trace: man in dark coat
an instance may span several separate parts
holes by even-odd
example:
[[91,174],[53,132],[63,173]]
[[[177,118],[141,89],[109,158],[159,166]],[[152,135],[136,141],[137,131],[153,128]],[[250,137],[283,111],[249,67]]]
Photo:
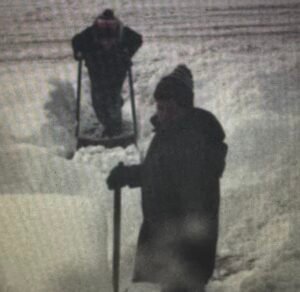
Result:
[[102,14],[98,16],[92,25],[73,37],[72,42],[74,57],[77,60],[83,58],[87,67],[91,83],[91,87],[92,103],[98,119],[104,126],[103,136],[113,136],[122,133],[122,109],[123,101],[121,95],[122,86],[126,77],[126,73],[131,65],[131,59],[142,44],[142,36],[130,28],[122,24],[115,16],[113,10],[105,9]]
[[142,207],[144,219],[139,236],[134,275],[133,280],[151,282],[160,284],[164,292],[180,292],[203,291],[214,270],[218,231],[218,219],[220,195],[219,182],[225,167],[225,158],[227,151],[227,146],[224,142],[225,134],[218,120],[210,112],[193,107],[193,83],[191,71],[184,65],[179,65],[171,74],[164,77],[158,84],[154,93],[157,106],[157,113],[152,119],[155,135],[151,143],[144,161],[139,165],[128,166],[120,165],[112,170],[107,180],[108,187],[112,189],[126,186],[142,188]]

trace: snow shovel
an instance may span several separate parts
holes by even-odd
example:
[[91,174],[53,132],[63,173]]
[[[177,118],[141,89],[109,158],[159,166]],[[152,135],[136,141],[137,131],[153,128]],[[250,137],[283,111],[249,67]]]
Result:
[[76,121],[77,123],[75,132],[75,136],[77,140],[76,150],[77,149],[79,149],[79,141],[80,123],[80,113],[81,95],[81,89],[82,71],[82,58],[80,58],[78,62],[78,66],[77,85],[77,94],[76,99],[77,97],[76,104]]
[[113,225],[114,223],[113,246],[113,292],[119,292],[119,285],[120,263],[120,246],[121,224],[121,189],[117,187],[114,191],[114,220]]

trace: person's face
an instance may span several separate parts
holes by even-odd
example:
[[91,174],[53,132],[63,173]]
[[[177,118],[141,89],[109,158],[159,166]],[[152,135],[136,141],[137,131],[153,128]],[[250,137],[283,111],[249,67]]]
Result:
[[118,29],[119,25],[117,21],[113,19],[114,20],[105,20],[99,19],[96,21],[96,25],[98,33],[97,38],[105,50],[109,50],[110,48],[116,44],[118,35]]
[[156,113],[159,121],[162,125],[169,124],[169,123],[174,121],[179,118],[182,114],[184,110],[172,99],[168,99],[170,100],[156,100]]

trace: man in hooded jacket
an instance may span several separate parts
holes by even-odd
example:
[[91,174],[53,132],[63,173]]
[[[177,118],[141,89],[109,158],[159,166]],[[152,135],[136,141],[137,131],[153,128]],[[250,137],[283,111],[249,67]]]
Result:
[[121,95],[122,86],[126,77],[126,73],[131,65],[131,59],[142,44],[142,36],[127,26],[124,26],[120,20],[115,17],[114,13],[111,9],[107,9],[95,19],[93,24],[72,38],[72,44],[75,61],[83,58],[87,67],[91,83],[91,87],[92,103],[97,117],[104,127],[103,136],[109,137],[121,134],[122,130],[122,109],[123,101]]
[[157,107],[157,114],[150,120],[154,126],[155,135],[151,143],[144,161],[139,165],[128,166],[120,165],[113,169],[107,179],[108,188],[113,189],[125,186],[142,187],[142,207],[144,220],[139,235],[133,281],[151,282],[159,284],[164,292],[182,292],[203,291],[206,284],[211,277],[214,269],[218,234],[218,220],[220,196],[219,182],[225,167],[225,157],[227,153],[227,146],[224,142],[225,134],[220,124],[213,114],[208,111],[193,107],[193,81],[191,71],[184,65],[178,65],[172,73],[162,78],[155,89],[154,96]]

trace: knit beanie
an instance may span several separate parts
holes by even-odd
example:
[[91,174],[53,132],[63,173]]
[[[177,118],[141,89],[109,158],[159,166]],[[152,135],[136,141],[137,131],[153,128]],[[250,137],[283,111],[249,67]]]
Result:
[[192,73],[188,67],[184,64],[180,64],[168,75],[164,76],[159,82],[155,90],[154,95],[155,100],[163,100],[174,99],[178,105],[185,107],[193,107],[193,100],[194,96],[193,89],[193,78]]
[[105,20],[110,20],[115,19],[114,12],[112,9],[105,9],[97,18]]

